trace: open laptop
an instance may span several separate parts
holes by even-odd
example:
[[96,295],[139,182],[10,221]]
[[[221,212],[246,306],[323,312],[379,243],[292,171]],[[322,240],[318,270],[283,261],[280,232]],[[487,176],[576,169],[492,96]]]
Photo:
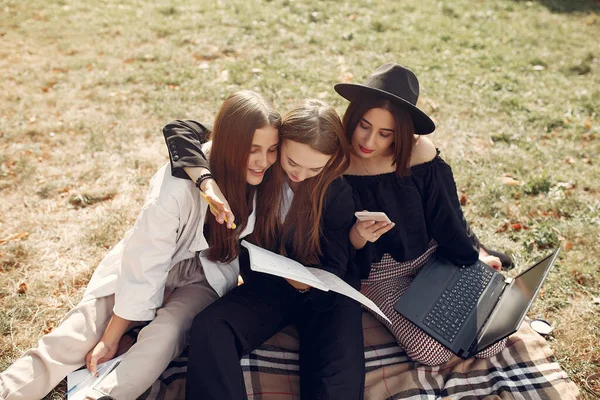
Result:
[[517,331],[545,279],[558,256],[560,249],[556,250],[514,278],[506,278],[488,265],[480,261],[470,266],[456,266],[442,259],[433,257],[417,275],[407,290],[394,306],[395,310],[461,358],[469,358],[493,344]]

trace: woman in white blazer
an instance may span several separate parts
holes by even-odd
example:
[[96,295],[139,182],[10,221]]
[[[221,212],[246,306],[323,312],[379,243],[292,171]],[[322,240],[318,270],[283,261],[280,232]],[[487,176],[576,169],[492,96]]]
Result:
[[[155,381],[171,360],[179,355],[187,343],[186,336],[196,314],[237,284],[238,269],[237,263],[238,239],[252,233],[256,219],[254,210],[262,210],[257,198],[268,181],[268,169],[276,160],[281,118],[268,101],[258,94],[250,91],[241,91],[232,95],[225,101],[216,118],[212,146],[208,142],[203,149],[212,154],[210,167],[241,185],[223,188],[223,192],[238,199],[235,203],[238,230],[230,230],[207,217],[207,205],[198,194],[198,188],[208,189],[215,176],[208,174],[201,175],[195,182],[172,177],[169,163],[160,168],[151,180],[148,196],[134,226],[100,263],[93,275],[81,301],[52,332],[42,337],[37,347],[27,351],[6,370],[0,374],[0,398],[7,400],[42,398],[69,373],[85,364],[95,374],[97,363],[115,357],[122,334],[134,326],[146,324],[139,333],[137,342],[128,350],[118,366],[95,387],[86,392],[87,397],[93,399],[136,399]],[[234,165],[212,162],[226,156],[239,161]]]

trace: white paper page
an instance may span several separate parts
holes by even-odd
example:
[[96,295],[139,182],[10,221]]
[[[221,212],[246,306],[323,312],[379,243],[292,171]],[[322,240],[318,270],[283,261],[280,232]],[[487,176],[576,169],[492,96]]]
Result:
[[124,355],[122,355],[106,362],[97,365],[98,377],[93,377],[86,368],[71,372],[67,377],[67,400],[86,400],[86,395],[87,389],[92,387],[96,382],[102,379],[111,371],[116,363],[120,362]]
[[391,324],[391,322],[379,308],[375,303],[337,276],[327,271],[321,269],[308,267],[307,269],[329,288],[332,291],[339,293],[357,301],[375,312]]
[[243,240],[241,244],[246,247],[249,251],[251,267],[253,271],[261,272],[297,281],[318,289],[329,292],[329,288],[325,285],[303,265],[295,261],[262,248]]

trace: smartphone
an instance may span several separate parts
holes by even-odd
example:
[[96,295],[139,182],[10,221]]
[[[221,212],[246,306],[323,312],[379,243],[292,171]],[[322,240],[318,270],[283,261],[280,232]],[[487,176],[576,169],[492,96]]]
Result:
[[383,212],[360,211],[356,212],[355,211],[355,215],[359,221],[371,221],[386,222],[390,223],[392,222],[387,215]]

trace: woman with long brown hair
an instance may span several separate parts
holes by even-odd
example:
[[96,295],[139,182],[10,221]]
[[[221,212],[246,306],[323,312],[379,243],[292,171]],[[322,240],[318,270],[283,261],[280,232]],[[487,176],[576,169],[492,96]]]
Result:
[[[302,399],[362,399],[364,389],[364,357],[361,319],[362,309],[358,303],[342,295],[312,289],[306,285],[274,276],[252,272],[246,262],[242,267],[244,284],[234,289],[199,314],[192,325],[187,374],[186,399],[241,399],[247,397],[239,360],[286,325],[295,323],[300,335],[300,378]],[[360,281],[352,262],[348,232],[354,221],[354,203],[350,189],[341,176],[348,166],[348,146],[343,134],[341,122],[335,110],[319,100],[305,100],[283,118],[280,133],[280,168],[273,168],[273,173],[281,174],[281,203],[273,205],[277,211],[276,235],[267,240],[257,239],[254,243],[307,265],[327,270],[342,278],[358,290]],[[168,141],[181,140],[182,135],[168,132]],[[257,226],[254,234],[261,234]]]
[[[254,209],[260,210],[264,183],[270,184],[271,165],[276,162],[281,118],[270,103],[258,94],[250,91],[240,91],[225,100],[216,118],[212,144],[205,145],[204,151],[211,154],[210,163],[214,176],[224,183],[223,191],[238,219],[238,230],[229,230],[206,216],[207,205],[198,194],[194,183],[173,177],[167,163],[152,178],[146,201],[134,226],[103,260],[95,271],[81,301],[52,332],[42,337],[37,347],[28,351],[0,376],[0,399],[41,399],[69,373],[85,364],[92,374],[97,373],[97,363],[111,359],[116,355],[121,337],[133,326],[144,324],[135,343],[124,355],[119,365],[101,381],[85,392],[86,397],[94,399],[136,399],[154,382],[173,358],[177,357],[186,344],[187,333],[196,314],[237,284],[238,268],[235,262],[239,251],[238,239],[252,233],[256,218]],[[210,190],[213,175],[205,175],[196,180],[197,185]],[[209,233],[205,238],[205,223]]]

